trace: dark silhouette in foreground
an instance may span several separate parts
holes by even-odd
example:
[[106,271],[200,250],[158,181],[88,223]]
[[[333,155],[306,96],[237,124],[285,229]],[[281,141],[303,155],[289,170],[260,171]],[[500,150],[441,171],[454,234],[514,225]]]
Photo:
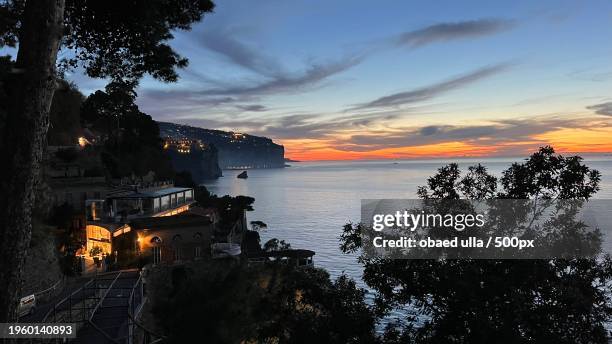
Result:
[[[396,307],[412,307],[426,320],[422,326],[415,326],[415,317],[407,316],[399,323],[389,325],[384,336],[385,342],[394,343],[608,343],[604,324],[612,318],[609,284],[612,280],[612,261],[609,256],[599,259],[501,260],[442,259],[436,260],[393,260],[363,256],[359,258],[364,266],[364,281],[377,292],[375,307],[379,316],[383,316]],[[597,192],[600,174],[584,165],[580,157],[564,157],[557,155],[551,147],[544,147],[521,163],[515,163],[502,173],[500,191],[496,178],[488,173],[482,165],[473,166],[463,177],[456,163],[439,169],[437,174],[428,179],[427,186],[419,187],[418,194],[422,199],[486,199],[490,198],[560,200],[588,200]],[[355,252],[362,247],[361,235],[362,225],[347,224],[342,235],[341,249],[345,252]]]

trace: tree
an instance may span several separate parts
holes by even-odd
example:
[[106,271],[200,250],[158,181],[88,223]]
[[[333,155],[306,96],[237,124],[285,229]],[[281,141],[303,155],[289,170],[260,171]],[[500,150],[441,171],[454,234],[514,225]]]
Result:
[[147,74],[162,81],[171,82],[177,79],[176,69],[186,66],[187,60],[176,53],[166,42],[173,38],[172,30],[188,30],[192,23],[199,21],[203,14],[214,9],[211,0],[187,0],[183,1],[163,0],[108,1],[84,0],[1,0],[0,5],[0,46],[19,46],[11,81],[3,86],[9,100],[0,122],[0,155],[8,159],[0,171],[2,198],[0,202],[0,289],[6,291],[0,294],[0,323],[11,320],[17,303],[20,275],[31,234],[31,216],[40,163],[44,149],[49,120],[49,111],[57,79],[56,67],[58,51],[61,47],[67,57],[58,62],[62,70],[82,65],[88,76],[133,81]]
[[263,250],[269,252],[286,250],[291,249],[291,245],[283,240],[280,240],[276,238],[273,238],[269,240],[263,245]]
[[267,228],[267,224],[262,221],[258,220],[254,221],[252,221],[250,222],[252,229],[252,230],[257,231],[262,230]]
[[139,109],[135,102],[137,95],[135,91],[136,83],[132,81],[114,80],[106,86],[104,91],[98,90],[87,97],[81,109],[81,116],[83,127],[88,127],[103,134],[109,141],[113,141],[117,144],[121,130],[125,126],[126,118],[131,117],[137,117],[146,116]]
[[117,178],[134,175],[142,176],[151,171],[155,172],[156,177],[160,179],[169,179],[175,176],[170,160],[164,153],[157,123],[148,115],[140,111],[135,101],[137,96],[135,91],[136,83],[119,80],[115,80],[108,84],[103,91],[99,90],[89,96],[83,104],[81,117],[84,126],[103,134],[104,142],[103,154],[106,166],[112,177]]
[[220,229],[224,231],[229,231],[237,223],[235,222],[244,220],[244,215],[245,211],[253,211],[253,204],[256,200],[252,197],[240,195],[234,197],[227,195],[220,197],[210,194],[205,187],[196,188],[196,199],[199,205],[205,207],[212,207],[218,210],[220,215]]
[[217,261],[210,263],[202,262],[188,267],[188,271],[178,268],[171,272],[157,271],[150,282],[153,305],[153,315],[166,336],[165,343],[183,343],[199,337],[203,342],[220,343],[359,343],[373,343],[376,339],[374,330],[375,320],[373,313],[365,301],[365,291],[357,287],[354,281],[343,275],[331,282],[328,272],[320,269],[302,269],[282,264],[256,265],[236,264],[230,261]]
[[[422,327],[417,327],[410,321],[404,324],[404,329],[390,328],[385,337],[387,342],[444,343],[607,343],[604,324],[612,315],[612,307],[607,294],[612,277],[612,261],[609,256],[604,259],[501,260],[442,259],[438,260],[391,260],[361,256],[364,266],[364,281],[379,293],[375,302],[381,315],[396,306],[410,306],[429,318]],[[428,179],[427,186],[419,187],[418,194],[423,199],[493,198],[516,199],[536,198],[588,200],[597,191],[600,174],[581,163],[581,158],[556,155],[551,147],[543,147],[524,162],[514,164],[502,174],[501,182],[502,190],[498,191],[495,177],[491,176],[482,165],[473,166],[463,178],[457,164],[451,164],[439,169],[436,175]],[[346,252],[353,252],[362,247],[357,226],[349,224],[345,227],[341,248]]]
[[75,145],[81,133],[80,118],[80,108],[83,101],[84,97],[75,85],[64,80],[59,80],[54,94],[50,111],[50,123],[48,135],[48,145]]

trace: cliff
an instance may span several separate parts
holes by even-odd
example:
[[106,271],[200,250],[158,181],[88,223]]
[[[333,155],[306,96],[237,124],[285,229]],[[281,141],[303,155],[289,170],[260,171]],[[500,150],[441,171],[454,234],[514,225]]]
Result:
[[205,180],[210,179],[215,179],[223,175],[218,163],[218,152],[215,146],[204,144],[200,141],[196,140],[177,140],[167,139],[164,144],[164,148],[171,161],[174,170],[178,172],[185,171],[190,172],[193,179],[196,183],[200,183]]
[[158,122],[160,132],[160,136],[178,139],[199,140],[205,144],[213,145],[217,148],[219,165],[223,169],[271,168],[280,168],[285,166],[284,155],[284,147],[274,143],[270,138],[254,136],[246,134],[207,129],[165,122]]

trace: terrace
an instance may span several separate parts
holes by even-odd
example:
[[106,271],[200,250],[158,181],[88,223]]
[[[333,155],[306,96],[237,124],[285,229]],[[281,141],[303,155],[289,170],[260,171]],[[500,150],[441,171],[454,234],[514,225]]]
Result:
[[105,199],[95,199],[86,201],[86,214],[88,222],[105,222],[109,223],[125,222],[136,218],[145,217],[152,217],[176,215],[189,209],[189,207],[194,201],[194,191],[190,188],[170,187],[153,191],[141,192],[136,191],[131,193],[109,197]]

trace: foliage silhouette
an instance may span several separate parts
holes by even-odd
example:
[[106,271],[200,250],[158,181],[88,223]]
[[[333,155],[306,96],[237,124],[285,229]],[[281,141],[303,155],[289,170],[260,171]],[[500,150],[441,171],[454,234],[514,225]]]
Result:
[[364,300],[364,290],[357,288],[354,281],[343,275],[332,283],[327,272],[316,268],[300,269],[282,264],[257,265],[251,266],[224,261],[215,261],[211,263],[203,262],[190,266],[187,271],[170,272],[171,278],[166,277],[167,271],[155,271],[155,280],[151,282],[154,302],[153,312],[159,325],[169,337],[165,342],[172,343],[190,342],[195,338],[205,338],[206,342],[217,343],[257,342],[298,343],[372,343],[376,341],[374,329],[374,316]]
[[105,91],[97,91],[89,96],[83,103],[81,117],[84,126],[90,128],[95,132],[99,133],[104,143],[104,147],[101,153],[103,162],[109,171],[111,176],[116,178],[134,175],[139,176],[145,176],[149,171],[153,171],[158,179],[169,179],[175,176],[169,159],[164,153],[157,123],[151,117],[140,111],[135,102],[136,94],[133,88],[137,85],[133,82],[113,81],[106,86]]
[[[376,304],[378,316],[383,316],[396,307],[412,307],[426,319],[424,326],[414,326],[414,318],[408,317],[402,324],[390,325],[385,334],[385,342],[395,343],[607,343],[607,335],[603,325],[612,317],[609,285],[612,281],[612,261],[609,256],[601,259],[505,260],[443,260],[392,260],[362,256],[358,259],[364,264],[364,281],[377,292]],[[557,156],[551,147],[543,147],[523,163],[515,163],[501,175],[501,188],[498,192],[496,180],[482,165],[473,166],[463,178],[457,165],[451,164],[439,169],[437,174],[428,179],[427,186],[418,187],[418,196],[423,199],[490,198],[523,199],[527,198],[588,200],[598,191],[600,174],[581,163],[582,158]],[[341,240],[341,249],[345,252],[356,252],[362,245],[359,225],[346,224]]]

